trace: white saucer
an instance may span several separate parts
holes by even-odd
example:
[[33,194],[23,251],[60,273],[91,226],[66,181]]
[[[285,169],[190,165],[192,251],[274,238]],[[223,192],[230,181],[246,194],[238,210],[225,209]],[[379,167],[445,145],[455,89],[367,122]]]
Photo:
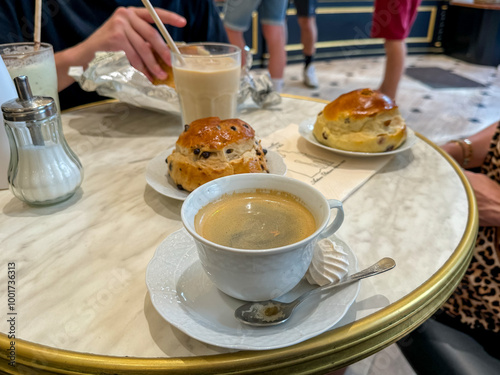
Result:
[[[165,160],[171,154],[175,147],[173,147],[164,151],[152,159],[148,164],[146,170],[146,181],[151,187],[161,194],[177,200],[185,200],[189,194],[187,191],[178,189],[172,180],[167,174],[168,165]],[[270,173],[280,175],[286,175],[287,168],[281,156],[276,152],[269,150],[266,155],[267,162]]]
[[[293,345],[322,333],[333,327],[345,314],[358,295],[360,286],[358,281],[336,291],[311,298],[297,308],[290,320],[280,325],[269,327],[253,327],[242,324],[234,318],[234,310],[244,302],[221,293],[208,278],[201,266],[194,242],[185,229],[181,229],[165,239],[157,249],[146,270],[146,282],[153,305],[162,317],[171,324],[191,337],[208,344],[226,348],[248,350],[268,350]],[[279,299],[283,301],[290,301],[312,287],[305,279],[291,291]],[[342,245],[348,256],[349,262],[349,274],[357,272],[357,261],[349,246],[333,235],[331,240]]]
[[310,143],[314,145],[335,153],[347,156],[362,157],[376,157],[396,154],[405,151],[409,149],[416,143],[417,137],[412,129],[407,126],[407,138],[403,144],[395,150],[378,153],[358,152],[348,151],[334,148],[324,145],[317,141],[315,137],[312,133],[316,119],[314,118],[309,118],[300,123],[299,128],[299,132],[303,138],[304,138]]

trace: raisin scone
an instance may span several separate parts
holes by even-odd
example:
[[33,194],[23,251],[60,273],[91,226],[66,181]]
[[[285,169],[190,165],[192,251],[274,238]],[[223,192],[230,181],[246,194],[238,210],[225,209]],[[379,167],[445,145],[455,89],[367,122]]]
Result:
[[360,152],[380,153],[393,150],[401,146],[406,139],[407,133],[405,121],[393,100],[379,91],[368,89],[360,89],[342,95],[327,105],[318,115],[314,126],[313,133],[318,142],[333,148],[349,151]]
[[269,173],[266,161],[265,153],[260,142],[255,136],[255,131],[250,125],[239,119],[220,120],[217,116],[197,120],[185,126],[185,130],[177,140],[175,150],[167,157],[168,173],[178,188],[188,191],[192,191],[206,182],[228,175],[244,173]]

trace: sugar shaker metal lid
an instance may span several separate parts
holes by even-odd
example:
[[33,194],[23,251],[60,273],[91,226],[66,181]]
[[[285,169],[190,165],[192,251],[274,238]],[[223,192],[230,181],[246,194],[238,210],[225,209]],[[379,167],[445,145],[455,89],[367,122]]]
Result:
[[18,95],[18,99],[13,99],[2,104],[1,109],[3,113],[3,116],[6,121],[20,122],[25,121],[33,121],[42,120],[51,116],[57,113],[57,107],[53,98],[44,96],[33,96],[29,82],[28,77],[24,75],[14,78],[14,82]]

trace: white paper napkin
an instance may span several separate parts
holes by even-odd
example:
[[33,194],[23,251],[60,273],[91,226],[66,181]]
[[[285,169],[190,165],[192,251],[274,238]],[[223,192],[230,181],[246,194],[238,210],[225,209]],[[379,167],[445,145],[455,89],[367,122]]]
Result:
[[263,147],[277,152],[282,156],[287,167],[287,176],[309,183],[323,193],[327,199],[336,199],[343,201],[366,182],[372,176],[392,159],[393,155],[370,157],[353,157],[340,155],[316,146],[308,142],[300,135],[296,124],[291,124],[285,128],[273,133],[262,140]]

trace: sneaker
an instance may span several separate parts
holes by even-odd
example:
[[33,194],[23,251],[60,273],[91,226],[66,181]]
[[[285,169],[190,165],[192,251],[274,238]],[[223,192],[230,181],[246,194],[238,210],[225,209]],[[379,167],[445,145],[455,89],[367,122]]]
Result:
[[305,85],[311,88],[317,88],[319,85],[319,83],[316,75],[315,68],[311,63],[307,68],[304,68],[303,77],[303,81]]

